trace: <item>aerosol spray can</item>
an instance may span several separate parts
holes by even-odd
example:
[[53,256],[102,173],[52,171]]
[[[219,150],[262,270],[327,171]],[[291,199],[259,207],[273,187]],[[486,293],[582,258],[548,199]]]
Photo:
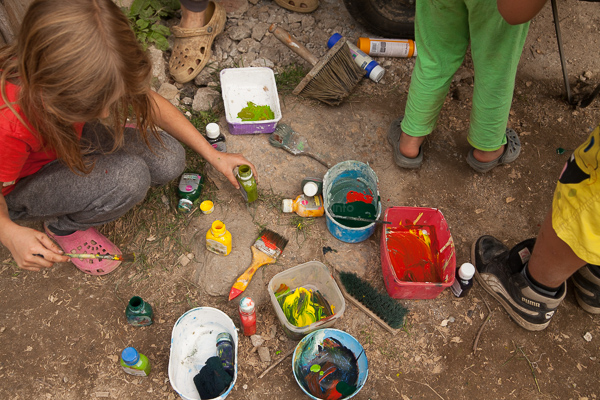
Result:
[[360,37],[358,40],[358,48],[371,56],[394,57],[401,57],[408,58],[417,56],[417,50],[415,42],[409,39],[392,39],[368,38]]

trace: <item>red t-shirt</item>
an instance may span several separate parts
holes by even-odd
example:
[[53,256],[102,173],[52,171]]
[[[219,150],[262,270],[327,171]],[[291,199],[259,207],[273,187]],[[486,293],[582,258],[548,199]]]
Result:
[[[6,186],[2,186],[2,194],[6,195],[14,189],[14,184],[20,179],[33,174],[40,170],[43,166],[57,158],[54,151],[45,151],[39,139],[26,128],[9,108],[6,107],[0,110],[0,182],[4,182]],[[12,103],[18,99],[19,87],[7,82],[6,87],[7,99]],[[29,123],[17,104],[12,104],[14,108],[25,122]],[[74,125],[77,135],[81,136],[84,123]],[[0,95],[0,106],[5,104]]]

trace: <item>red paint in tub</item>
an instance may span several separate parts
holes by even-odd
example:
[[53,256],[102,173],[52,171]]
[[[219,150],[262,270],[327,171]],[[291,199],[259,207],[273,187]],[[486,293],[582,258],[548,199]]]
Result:
[[439,260],[439,255],[436,249],[436,245],[435,230],[433,226],[414,226],[403,226],[387,230],[386,235],[388,253],[396,276],[399,280],[407,282],[442,282],[438,266]]

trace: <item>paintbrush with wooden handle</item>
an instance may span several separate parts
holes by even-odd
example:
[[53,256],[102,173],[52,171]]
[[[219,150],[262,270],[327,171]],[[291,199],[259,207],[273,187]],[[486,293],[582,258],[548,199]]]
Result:
[[98,254],[100,253],[94,254],[84,253],[80,254],[76,253],[65,253],[64,255],[68,257],[80,259],[105,259],[118,261],[125,262],[135,262],[135,253],[127,254]]
[[251,249],[252,253],[252,259],[251,264],[243,274],[237,278],[230,291],[229,296],[229,301],[240,295],[247,287],[255,272],[263,265],[275,263],[278,257],[282,252],[289,241],[277,233],[267,229],[263,229]]

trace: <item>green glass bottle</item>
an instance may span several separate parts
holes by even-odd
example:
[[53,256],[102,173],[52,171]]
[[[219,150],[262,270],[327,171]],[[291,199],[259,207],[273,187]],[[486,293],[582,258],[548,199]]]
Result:
[[190,212],[193,206],[194,201],[199,198],[203,187],[204,179],[200,174],[194,173],[184,173],[181,177],[177,191],[180,199],[178,205],[178,210],[185,213]]
[[120,364],[125,372],[132,375],[137,376],[147,376],[150,374],[151,368],[150,362],[146,356],[138,352],[135,348],[131,347],[127,347],[122,351],[120,360]]
[[238,167],[238,172],[236,177],[240,185],[240,190],[245,200],[250,203],[256,200],[258,196],[257,189],[257,184],[255,179],[253,176],[250,166],[246,165],[242,165]]
[[126,311],[126,316],[128,323],[135,327],[139,327],[151,325],[153,322],[153,312],[152,308],[150,304],[145,302],[142,298],[138,296],[133,296],[130,300],[127,306]]

